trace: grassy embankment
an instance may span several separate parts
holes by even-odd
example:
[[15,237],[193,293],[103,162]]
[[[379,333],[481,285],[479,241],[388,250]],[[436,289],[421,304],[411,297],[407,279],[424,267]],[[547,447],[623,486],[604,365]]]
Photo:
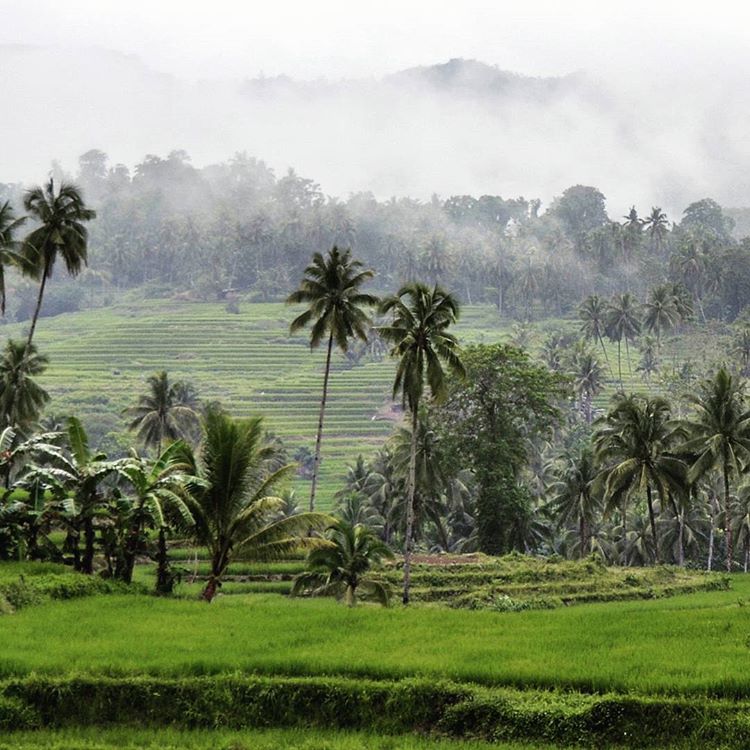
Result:
[[[733,575],[733,588],[656,599],[508,612],[454,610],[438,604],[418,604],[408,609],[365,606],[350,610],[330,600],[297,600],[268,595],[220,597],[211,607],[200,601],[98,593],[73,601],[38,601],[0,619],[0,729],[45,727],[65,732],[15,735],[7,742],[46,742],[62,748],[83,727],[120,725],[180,729],[221,729],[215,742],[254,744],[289,738],[292,748],[301,734],[285,733],[231,735],[230,730],[307,727],[318,730],[299,748],[348,747],[361,739],[365,748],[433,747],[395,734],[428,732],[437,736],[535,742],[534,747],[582,745],[605,746],[745,747],[750,709],[750,680],[745,667],[750,629],[750,577]],[[580,586],[587,582],[607,599],[621,573],[653,583],[670,579],[669,570],[631,571],[588,570],[592,563],[547,563],[510,558],[486,564],[499,585],[526,586],[528,595],[537,595],[539,585]],[[63,591],[71,575],[56,566],[22,566],[0,565],[3,586],[23,571],[25,581],[59,579]],[[484,583],[466,579],[466,570],[455,570],[453,580],[471,590],[484,591]],[[111,742],[125,747],[137,737],[124,731]],[[450,580],[447,567],[422,571]],[[196,747],[211,735],[185,734]],[[83,733],[80,746],[90,748],[92,735]],[[334,731],[364,731],[366,736],[330,733]],[[100,747],[111,747],[105,734]]]

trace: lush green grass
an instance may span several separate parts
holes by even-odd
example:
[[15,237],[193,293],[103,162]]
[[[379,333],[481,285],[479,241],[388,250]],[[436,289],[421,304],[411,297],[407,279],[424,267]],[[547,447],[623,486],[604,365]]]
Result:
[[[429,739],[412,736],[379,736],[358,732],[335,732],[304,729],[279,730],[229,731],[223,730],[193,731],[125,727],[121,728],[92,728],[51,731],[36,731],[7,734],[0,738],[0,750],[36,750],[42,747],[52,750],[272,750],[389,750],[523,750],[533,747],[528,744],[471,742]],[[533,749],[540,750],[554,746],[534,744]]]
[[734,591],[702,593],[650,601],[583,605],[550,611],[527,611],[515,613],[469,612],[427,606],[386,609],[366,607],[350,610],[329,600],[290,600],[276,596],[223,597],[210,607],[198,601],[112,596],[44,604],[0,619],[0,674],[71,673],[193,675],[240,671],[288,674],[336,674],[381,677],[422,675],[516,686],[557,686],[591,690],[634,690],[650,693],[692,693],[750,697],[750,677],[746,667],[750,637],[750,579],[736,574]]

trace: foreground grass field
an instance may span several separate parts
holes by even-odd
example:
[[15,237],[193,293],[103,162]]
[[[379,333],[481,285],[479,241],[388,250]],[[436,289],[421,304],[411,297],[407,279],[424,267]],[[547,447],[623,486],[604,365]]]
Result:
[[554,746],[537,744],[469,742],[439,740],[399,735],[378,736],[359,732],[326,732],[313,730],[199,731],[185,731],[162,729],[140,729],[122,728],[19,732],[0,737],[0,750],[36,750],[42,747],[52,750],[224,750],[333,750],[529,750],[544,750]]
[[590,604],[554,610],[507,613],[459,611],[425,605],[409,609],[362,607],[351,611],[330,600],[291,600],[271,595],[225,597],[212,606],[196,601],[113,595],[70,602],[49,602],[0,619],[0,675],[7,677],[32,674],[63,675],[77,674],[186,676],[222,674],[342,675],[383,679],[424,676],[497,685],[658,694],[750,698],[750,673],[747,668],[750,639],[750,579],[736,574],[733,589],[648,601]]

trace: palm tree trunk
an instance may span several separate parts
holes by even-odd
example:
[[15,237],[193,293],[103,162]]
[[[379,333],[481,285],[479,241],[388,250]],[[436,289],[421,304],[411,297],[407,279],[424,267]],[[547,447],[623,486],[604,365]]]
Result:
[[726,568],[728,572],[731,572],[733,553],[733,544],[731,524],[730,520],[729,493],[729,468],[725,460],[723,469],[724,491],[724,513],[725,517],[724,522],[727,549],[726,560]]
[[93,574],[94,544],[95,546],[95,532],[92,518],[87,516],[84,520],[84,553],[81,565],[82,572],[86,574]]
[[45,263],[41,280],[35,308],[30,329],[27,340],[26,351],[28,353],[33,337],[38,317],[41,309],[48,271],[48,264]]
[[599,333],[598,337],[605,359],[605,361],[612,377],[614,377],[614,374],[612,368],[606,349],[603,338]]
[[585,546],[586,538],[585,519],[582,513],[579,518],[579,542],[580,546],[579,553],[579,558],[583,559],[585,555]]
[[158,531],[157,567],[156,594],[171,594],[173,587],[170,575],[166,533],[166,529],[162,526]]
[[628,370],[630,375],[632,375],[632,367],[631,360],[629,352],[629,345],[627,335],[625,338],[626,352],[626,356],[628,364]]
[[624,388],[622,375],[621,360],[621,341],[622,340],[618,339],[618,370],[620,385],[620,391],[624,393]]
[[310,501],[310,511],[314,512],[320,460],[323,426],[328,387],[333,341],[333,333],[331,332],[328,342],[323,387],[323,392],[321,400],[317,432],[312,481]]
[[678,565],[683,568],[685,564],[684,537],[684,531],[685,525],[684,512],[679,514],[679,519],[678,550]]
[[411,558],[413,539],[414,507],[414,502],[416,478],[416,450],[417,438],[418,404],[412,404],[412,428],[407,501],[406,518],[406,530],[404,556],[404,584],[402,601],[404,605],[408,605],[410,600]]
[[713,563],[714,543],[714,525],[715,519],[713,498],[710,498],[710,505],[711,509],[710,518],[710,526],[707,561],[707,570],[711,572]]
[[658,541],[655,523],[655,516],[653,507],[652,490],[650,484],[647,484],[647,503],[648,507],[650,523],[654,545],[655,564],[659,565],[659,554]]

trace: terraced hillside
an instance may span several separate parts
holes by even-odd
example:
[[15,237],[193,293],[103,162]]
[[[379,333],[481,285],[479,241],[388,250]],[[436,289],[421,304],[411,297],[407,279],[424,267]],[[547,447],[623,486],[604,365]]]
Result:
[[[313,448],[324,359],[322,350],[310,351],[305,335],[289,337],[288,324],[296,311],[281,304],[242,304],[239,315],[228,313],[223,304],[153,300],[42,319],[35,339],[40,349],[50,357],[50,367],[41,382],[53,397],[47,413],[55,415],[78,414],[94,437],[111,451],[125,448],[133,439],[125,433],[126,420],[121,411],[132,404],[145,389],[145,379],[157,369],[166,369],[173,379],[185,378],[197,385],[201,398],[220,401],[236,416],[263,414],[270,429],[282,437],[292,453],[298,445]],[[321,482],[321,507],[329,507],[348,463],[354,461],[359,453],[370,455],[388,436],[398,415],[391,408],[392,361],[365,360],[353,367],[337,352],[330,387]],[[467,311],[464,327],[471,337],[497,337],[500,331],[492,326],[491,310],[478,308]],[[6,335],[21,335],[22,325],[6,326]],[[304,501],[308,483],[297,480],[298,495]]]
[[[131,442],[122,413],[144,391],[146,378],[157,369],[166,369],[172,378],[192,380],[203,399],[220,400],[234,415],[264,414],[271,429],[283,438],[292,453],[299,445],[313,448],[324,357],[323,351],[310,352],[305,335],[289,337],[287,327],[296,310],[279,303],[241,304],[239,314],[228,313],[224,304],[165,300],[143,300],[134,303],[41,319],[35,341],[50,358],[50,367],[41,381],[53,397],[47,414],[81,416],[95,441],[111,452],[125,449]],[[321,507],[330,507],[348,462],[353,462],[359,453],[370,455],[389,435],[399,412],[393,410],[390,395],[394,363],[364,359],[354,367],[337,352],[330,387],[321,482]],[[492,306],[466,306],[457,333],[462,342],[492,342],[509,338],[512,322],[499,320]],[[575,321],[549,320],[536,324],[529,346],[537,350],[549,330],[576,329]],[[664,361],[673,367],[692,351],[685,337],[665,345]],[[632,351],[633,373],[623,364],[626,390],[646,389],[646,385],[635,369],[639,356]],[[6,325],[6,336],[20,336],[24,325]],[[614,382],[595,402],[602,409],[615,386]],[[308,484],[300,479],[296,483],[300,500],[304,502]],[[616,363],[616,347],[609,345],[609,361]],[[705,361],[706,349],[701,345],[695,349]]]

